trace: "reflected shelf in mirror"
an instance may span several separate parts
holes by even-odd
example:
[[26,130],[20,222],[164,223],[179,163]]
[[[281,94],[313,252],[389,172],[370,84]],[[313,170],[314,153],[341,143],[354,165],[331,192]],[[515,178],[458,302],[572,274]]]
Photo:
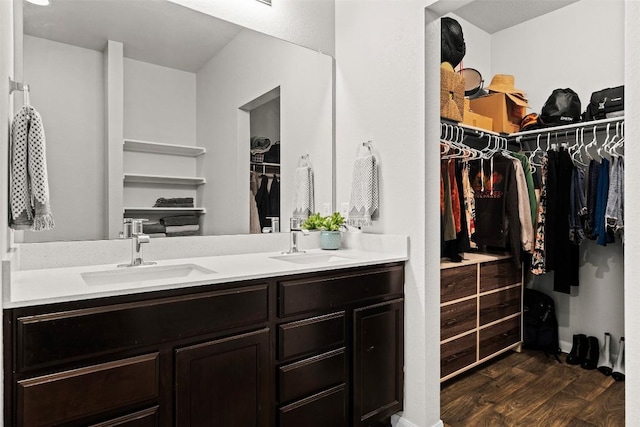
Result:
[[189,157],[197,157],[206,153],[206,148],[202,147],[161,143],[129,139],[125,139],[123,147],[124,151],[130,151],[150,153],[173,155],[177,155]]

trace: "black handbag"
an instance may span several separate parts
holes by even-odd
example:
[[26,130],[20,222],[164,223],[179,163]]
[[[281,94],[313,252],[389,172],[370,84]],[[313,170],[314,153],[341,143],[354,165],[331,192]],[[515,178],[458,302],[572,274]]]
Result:
[[611,117],[613,113],[624,111],[624,85],[612,88],[608,88],[598,91],[592,93],[589,103],[583,115],[583,120],[586,121],[602,119]]

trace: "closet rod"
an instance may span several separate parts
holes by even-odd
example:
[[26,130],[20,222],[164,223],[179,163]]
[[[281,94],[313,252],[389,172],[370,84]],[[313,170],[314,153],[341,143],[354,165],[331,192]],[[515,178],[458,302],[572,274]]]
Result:
[[517,141],[518,138],[525,137],[534,136],[538,134],[549,133],[556,133],[568,130],[598,127],[605,129],[607,124],[625,121],[623,117],[613,117],[615,118],[610,118],[570,124],[532,130],[519,132],[510,134],[510,137],[515,137]]

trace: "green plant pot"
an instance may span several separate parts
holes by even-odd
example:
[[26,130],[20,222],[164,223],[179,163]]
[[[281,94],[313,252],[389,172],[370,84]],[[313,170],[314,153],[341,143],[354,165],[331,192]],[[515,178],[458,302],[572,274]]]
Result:
[[341,231],[321,231],[320,238],[320,248],[327,250],[336,250],[340,248],[341,244]]

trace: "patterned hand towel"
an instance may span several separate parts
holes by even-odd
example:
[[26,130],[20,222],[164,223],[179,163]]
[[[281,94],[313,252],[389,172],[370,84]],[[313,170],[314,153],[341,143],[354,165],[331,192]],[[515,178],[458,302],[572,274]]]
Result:
[[315,212],[314,201],[314,194],[313,171],[311,167],[307,165],[308,166],[300,166],[296,168],[294,186],[295,184],[294,199],[294,208],[293,217],[305,219],[309,217],[309,215]]
[[10,163],[11,173],[10,179],[11,205],[10,227],[15,229],[22,230],[29,229],[33,231],[40,231],[52,229],[55,225],[50,206],[46,158],[46,147],[44,129],[40,114],[31,105],[24,105],[14,118],[11,128],[11,136],[12,142]]
[[357,157],[354,164],[352,184],[347,224],[357,227],[369,226],[373,225],[372,220],[377,219],[379,215],[378,173],[378,167],[377,162],[373,154],[369,153],[365,155]]

